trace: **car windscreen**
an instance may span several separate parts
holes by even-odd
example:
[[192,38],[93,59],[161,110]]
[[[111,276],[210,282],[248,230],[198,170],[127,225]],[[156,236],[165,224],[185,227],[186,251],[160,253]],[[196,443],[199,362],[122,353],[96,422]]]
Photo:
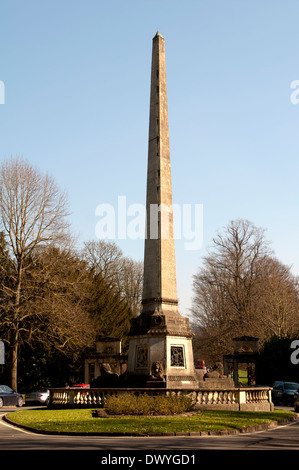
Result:
[[0,391],[3,392],[8,393],[12,393],[13,391],[11,388],[5,385],[1,385],[0,387]]
[[284,388],[290,390],[298,390],[299,386],[299,384],[297,383],[290,383],[286,382]]

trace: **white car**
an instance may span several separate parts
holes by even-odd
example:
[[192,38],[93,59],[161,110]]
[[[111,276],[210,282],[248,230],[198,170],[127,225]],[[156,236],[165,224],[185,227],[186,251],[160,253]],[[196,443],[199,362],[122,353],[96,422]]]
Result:
[[30,392],[30,393],[25,394],[25,404],[34,403],[39,404],[48,405],[50,396],[50,393],[48,389],[38,389],[40,390]]

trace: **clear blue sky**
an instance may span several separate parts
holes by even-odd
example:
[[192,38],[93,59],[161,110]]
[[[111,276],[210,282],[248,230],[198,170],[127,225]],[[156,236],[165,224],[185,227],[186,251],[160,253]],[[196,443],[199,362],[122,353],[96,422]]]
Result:
[[[265,229],[277,257],[284,263],[293,266],[293,272],[299,274],[298,238],[299,233],[298,200],[299,106],[291,103],[291,82],[299,79],[299,4],[297,0],[180,0],[50,0],[11,0],[2,3],[0,15],[0,79],[5,85],[5,104],[0,104],[0,162],[11,156],[21,155],[53,176],[59,185],[67,191],[72,212],[72,227],[80,242],[95,239],[95,208],[102,203],[116,204],[118,196],[126,196],[128,203],[145,203],[151,53],[152,39],[158,29],[165,38],[173,191],[174,203],[203,204],[203,247],[197,251],[186,251],[179,240],[176,245],[178,290],[183,315],[191,305],[192,280],[217,230],[237,218],[244,218]],[[127,256],[143,259],[143,241],[116,240]]]

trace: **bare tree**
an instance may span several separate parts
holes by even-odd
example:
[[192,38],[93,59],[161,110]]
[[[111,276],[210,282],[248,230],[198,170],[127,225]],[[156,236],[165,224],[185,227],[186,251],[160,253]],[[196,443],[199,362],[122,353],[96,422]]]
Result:
[[132,313],[133,317],[137,317],[141,312],[142,291],[143,281],[143,262],[134,260],[125,256],[122,261],[121,275],[119,280],[119,284],[124,297],[127,301],[130,306]]
[[103,240],[93,241],[85,242],[83,251],[82,255],[90,267],[92,267],[96,274],[100,273],[107,283],[109,283],[112,285],[117,283],[117,281],[121,267],[123,256],[122,250],[118,247],[116,243],[112,242],[107,242]]
[[194,294],[192,311],[195,324],[207,348],[212,350],[212,354],[220,355],[227,351],[232,335],[253,334],[257,326],[253,321],[256,303],[256,280],[259,276],[259,261],[270,254],[268,243],[265,239],[263,230],[254,226],[251,222],[244,220],[236,220],[229,223],[227,227],[214,238],[212,248],[203,261],[203,266],[194,277]]
[[37,252],[49,245],[62,244],[69,240],[67,217],[69,213],[66,195],[58,187],[51,176],[42,173],[26,161],[20,158],[12,158],[2,164],[0,170],[0,229],[3,233],[10,259],[10,283],[5,286],[5,293],[9,299],[6,305],[6,324],[9,329],[9,337],[8,341],[11,353],[11,385],[13,389],[17,390],[17,369],[18,347],[22,330],[22,314],[21,303],[23,279],[25,274],[31,267],[34,253],[36,259]]
[[194,293],[192,312],[195,328],[198,332],[196,348],[200,344],[202,350],[206,350],[212,359],[215,360],[231,350],[231,339],[235,336],[245,335],[258,336],[261,342],[275,334],[284,337],[291,333],[298,331],[297,313],[298,309],[298,281],[290,274],[290,269],[274,258],[269,247],[269,242],[265,239],[264,230],[254,226],[251,222],[244,220],[231,221],[223,232],[217,234],[213,241],[213,247],[203,261],[203,265],[194,277],[193,289]]
[[131,309],[133,316],[137,316],[140,312],[141,301],[142,297],[143,273],[143,263],[124,256],[122,250],[118,247],[116,243],[102,240],[86,242],[82,254],[83,257],[96,274],[100,274],[111,287],[118,292],[121,298],[126,300]]
[[283,264],[275,258],[267,258],[262,262],[261,271],[261,276],[259,280],[258,287],[260,293],[257,314],[263,336],[268,339],[274,336],[282,339],[298,335],[299,327],[298,309],[299,307],[299,294],[298,277],[293,275],[289,266]]

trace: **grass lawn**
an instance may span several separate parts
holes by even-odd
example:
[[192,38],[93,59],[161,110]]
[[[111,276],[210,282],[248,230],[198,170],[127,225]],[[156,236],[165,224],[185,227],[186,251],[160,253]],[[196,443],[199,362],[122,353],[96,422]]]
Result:
[[246,386],[248,382],[247,372],[248,371],[239,369],[238,372],[239,380],[239,384],[242,386]]
[[295,415],[293,412],[278,410],[271,412],[252,412],[207,410],[199,413],[186,416],[115,416],[106,418],[92,417],[91,409],[49,410],[45,409],[41,410],[26,410],[22,410],[8,414],[8,418],[17,424],[28,426],[39,430],[61,432],[121,433],[131,433],[143,435],[154,433],[177,432],[211,432],[229,430],[240,430],[247,427],[287,419]]

